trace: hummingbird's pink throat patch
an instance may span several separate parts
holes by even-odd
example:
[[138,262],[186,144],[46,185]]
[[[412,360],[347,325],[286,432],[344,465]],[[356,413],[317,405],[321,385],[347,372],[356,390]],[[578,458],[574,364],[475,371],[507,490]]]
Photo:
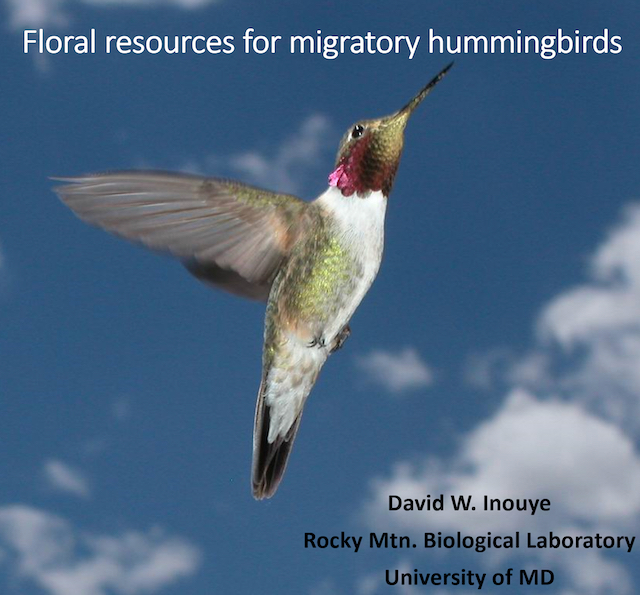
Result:
[[373,171],[367,171],[366,168],[357,168],[351,160],[346,160],[339,164],[333,172],[329,175],[328,180],[330,186],[336,187],[341,190],[343,196],[350,196],[356,193],[364,195],[371,191],[382,190],[385,196],[389,194],[395,173],[397,168],[397,164],[385,164]]
[[348,183],[348,177],[344,170],[344,164],[340,164],[329,176],[329,185],[336,187],[341,188]]
[[365,135],[357,140],[341,157],[335,169],[329,176],[329,185],[339,188],[343,196],[350,196],[356,193],[364,198],[371,192],[381,190],[385,196],[389,195],[398,164],[399,155],[394,158],[388,159],[375,141],[373,135]]
[[361,193],[365,191],[363,184],[359,182],[355,173],[350,166],[348,162],[342,162],[329,176],[329,185],[334,186],[341,190],[343,196],[350,196],[357,192]]

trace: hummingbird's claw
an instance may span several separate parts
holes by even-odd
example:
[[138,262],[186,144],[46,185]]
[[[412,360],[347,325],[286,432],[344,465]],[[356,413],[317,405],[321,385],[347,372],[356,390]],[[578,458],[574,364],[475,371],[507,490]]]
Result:
[[331,354],[340,349],[344,344],[348,338],[351,334],[351,330],[348,324],[343,327],[343,328],[334,340],[333,344],[331,348],[330,353]]
[[310,348],[317,346],[321,348],[325,347],[325,341],[324,337],[320,336],[321,337],[315,337],[306,345]]

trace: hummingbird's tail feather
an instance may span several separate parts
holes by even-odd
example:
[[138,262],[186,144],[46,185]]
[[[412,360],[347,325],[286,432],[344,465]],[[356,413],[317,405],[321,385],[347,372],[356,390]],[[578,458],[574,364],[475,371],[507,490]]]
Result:
[[272,442],[268,442],[269,429],[271,425],[270,408],[265,401],[264,380],[261,384],[256,408],[254,434],[254,446],[252,472],[252,486],[253,494],[256,499],[262,499],[269,498],[274,495],[284,474],[302,416],[302,410],[298,415],[288,433],[283,437],[279,436]]
[[252,488],[255,499],[263,499],[273,496],[283,476],[300,423],[304,406],[310,392],[327,357],[327,350],[309,346],[307,342],[294,336],[290,336],[279,343],[279,348],[271,360],[264,368],[256,407],[253,441]]

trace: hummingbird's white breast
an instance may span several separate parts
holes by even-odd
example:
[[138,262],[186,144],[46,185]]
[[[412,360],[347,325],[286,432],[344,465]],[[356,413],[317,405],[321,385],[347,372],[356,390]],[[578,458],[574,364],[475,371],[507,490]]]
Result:
[[356,280],[355,286],[335,320],[330,322],[325,331],[325,336],[332,340],[348,322],[370,287],[378,272],[382,257],[384,242],[384,223],[387,203],[387,199],[381,191],[374,191],[364,198],[358,195],[344,196],[338,188],[330,186],[316,201],[334,222],[339,240],[344,247],[362,266],[362,276]]

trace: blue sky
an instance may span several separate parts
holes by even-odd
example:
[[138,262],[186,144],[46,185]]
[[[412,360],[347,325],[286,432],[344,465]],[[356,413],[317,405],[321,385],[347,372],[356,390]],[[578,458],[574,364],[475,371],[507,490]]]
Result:
[[[557,579],[546,594],[632,594],[640,577],[636,555],[607,550],[468,552],[456,550],[304,550],[304,532],[328,535],[391,531],[418,539],[425,532],[636,535],[640,521],[640,149],[639,8],[635,2],[530,3],[390,2],[259,3],[252,0],[111,0],[2,0],[0,148],[0,404],[0,592],[24,595],[98,595],[260,593],[324,595],[472,591],[477,587],[387,587],[385,569],[495,573],[507,568],[552,568]],[[453,57],[456,66],[412,118],[387,217],[385,257],[379,277],[354,317],[350,341],[326,366],[310,398],[285,481],[272,501],[254,502],[249,483],[254,402],[260,375],[263,306],[212,291],[190,278],[178,264],[82,224],[54,197],[48,177],[114,169],[161,168],[233,177],[312,199],[324,189],[342,133],[355,121],[397,110]],[[360,34],[424,36],[415,55],[343,55],[332,61],[317,55],[114,55],[23,55],[22,30],[41,26],[50,34],[146,35],[233,35],[237,41],[248,26],[265,35]],[[535,54],[430,55],[424,41],[430,27],[441,35],[553,35],[558,31],[621,35],[623,51],[618,54],[570,54],[546,60]],[[551,512],[543,514],[391,513],[385,503],[394,492],[413,499],[442,494],[551,499]],[[484,593],[512,592],[517,588],[485,586]]]

